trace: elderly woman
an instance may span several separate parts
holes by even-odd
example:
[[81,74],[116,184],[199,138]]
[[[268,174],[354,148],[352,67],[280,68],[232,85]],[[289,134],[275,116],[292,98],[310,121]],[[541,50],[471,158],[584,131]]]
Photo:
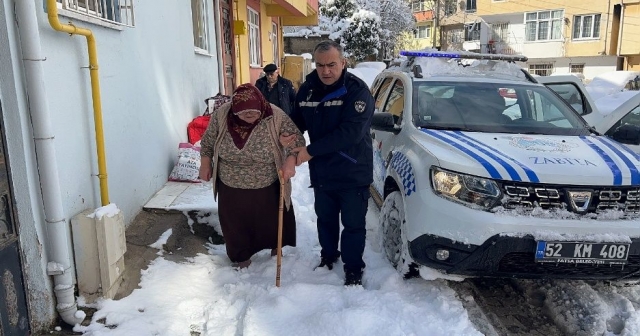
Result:
[[278,171],[282,170],[285,183],[285,211],[283,215],[283,245],[296,246],[295,217],[290,197],[291,191],[290,178],[295,175],[296,158],[294,153],[282,148],[278,137],[284,134],[296,134],[291,147],[305,146],[305,139],[290,118],[279,107],[268,103],[259,90],[251,84],[243,84],[237,88],[233,94],[231,102],[224,104],[212,114],[208,127],[201,140],[201,156],[200,179],[207,181],[213,179],[214,198],[218,197],[218,212],[222,231],[225,239],[227,254],[234,266],[244,268],[250,266],[250,257],[262,249],[271,249],[274,256],[277,245],[278,219],[280,188]]

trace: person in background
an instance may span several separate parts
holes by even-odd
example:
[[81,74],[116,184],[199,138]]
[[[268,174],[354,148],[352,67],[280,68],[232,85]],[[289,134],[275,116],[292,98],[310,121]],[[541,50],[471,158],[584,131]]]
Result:
[[[330,270],[341,255],[345,274],[345,285],[361,285],[365,264],[362,258],[365,246],[366,231],[365,220],[368,206],[369,186],[373,181],[373,154],[370,133],[371,120],[374,112],[374,101],[367,84],[346,70],[346,62],[341,45],[333,41],[323,41],[316,46],[313,53],[316,69],[308,75],[297,94],[295,108],[291,117],[302,133],[307,131],[310,139],[310,145],[291,149],[297,156],[297,165],[309,160],[310,178],[315,197],[315,208],[319,242],[321,246],[321,261],[318,267],[326,267]],[[285,144],[296,137],[292,136],[281,136],[281,143]],[[340,237],[340,219],[344,228]]]
[[263,249],[272,249],[272,256],[276,253],[277,242],[280,187],[278,171],[282,171],[285,182],[285,211],[283,215],[283,230],[282,245],[296,246],[296,231],[294,211],[291,202],[291,189],[290,178],[295,175],[296,156],[288,149],[283,149],[278,138],[283,133],[292,135],[290,142],[304,147],[305,141],[301,133],[289,117],[278,107],[268,103],[257,88],[249,83],[240,86],[235,90],[229,103],[225,103],[213,112],[208,126],[201,140],[201,165],[199,173],[200,179],[206,181],[213,180],[214,199],[218,197],[218,214],[228,256],[235,267],[246,268],[251,264],[251,256]]
[[290,115],[293,109],[296,93],[291,81],[280,76],[278,68],[275,64],[268,64],[263,69],[265,76],[260,78],[256,81],[256,86],[262,93],[269,103],[273,104],[279,107],[288,115]]

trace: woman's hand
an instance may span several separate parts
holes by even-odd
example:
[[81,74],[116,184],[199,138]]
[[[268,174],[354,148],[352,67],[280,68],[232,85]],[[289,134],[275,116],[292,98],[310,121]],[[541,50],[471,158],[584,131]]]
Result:
[[287,181],[295,175],[296,158],[293,156],[288,156],[285,161],[282,167],[282,171],[284,180]]
[[292,148],[295,143],[296,138],[296,134],[282,133],[279,139],[281,144],[283,148],[288,148],[286,147]]
[[201,159],[201,163],[199,171],[199,179],[205,181],[207,181],[211,180],[212,174],[211,158],[202,155]]

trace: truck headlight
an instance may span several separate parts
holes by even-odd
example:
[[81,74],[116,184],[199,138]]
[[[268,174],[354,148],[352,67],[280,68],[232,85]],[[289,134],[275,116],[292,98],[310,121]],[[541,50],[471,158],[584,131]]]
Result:
[[484,211],[490,209],[500,202],[501,196],[501,192],[497,183],[493,180],[454,172],[446,171],[437,167],[432,167],[431,171],[432,183],[432,187],[437,195],[468,205],[481,207]]

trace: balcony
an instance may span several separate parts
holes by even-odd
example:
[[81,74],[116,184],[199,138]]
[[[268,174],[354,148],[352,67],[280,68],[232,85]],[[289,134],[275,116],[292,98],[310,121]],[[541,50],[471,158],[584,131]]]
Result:
[[271,4],[266,4],[266,15],[272,17],[282,17],[282,26],[303,26],[318,25],[318,0],[273,0]]
[[521,43],[513,42],[515,43],[510,43],[503,41],[490,41],[490,43],[482,44],[481,47],[482,52],[490,53],[494,54],[513,55],[521,55],[523,52],[523,47]]

